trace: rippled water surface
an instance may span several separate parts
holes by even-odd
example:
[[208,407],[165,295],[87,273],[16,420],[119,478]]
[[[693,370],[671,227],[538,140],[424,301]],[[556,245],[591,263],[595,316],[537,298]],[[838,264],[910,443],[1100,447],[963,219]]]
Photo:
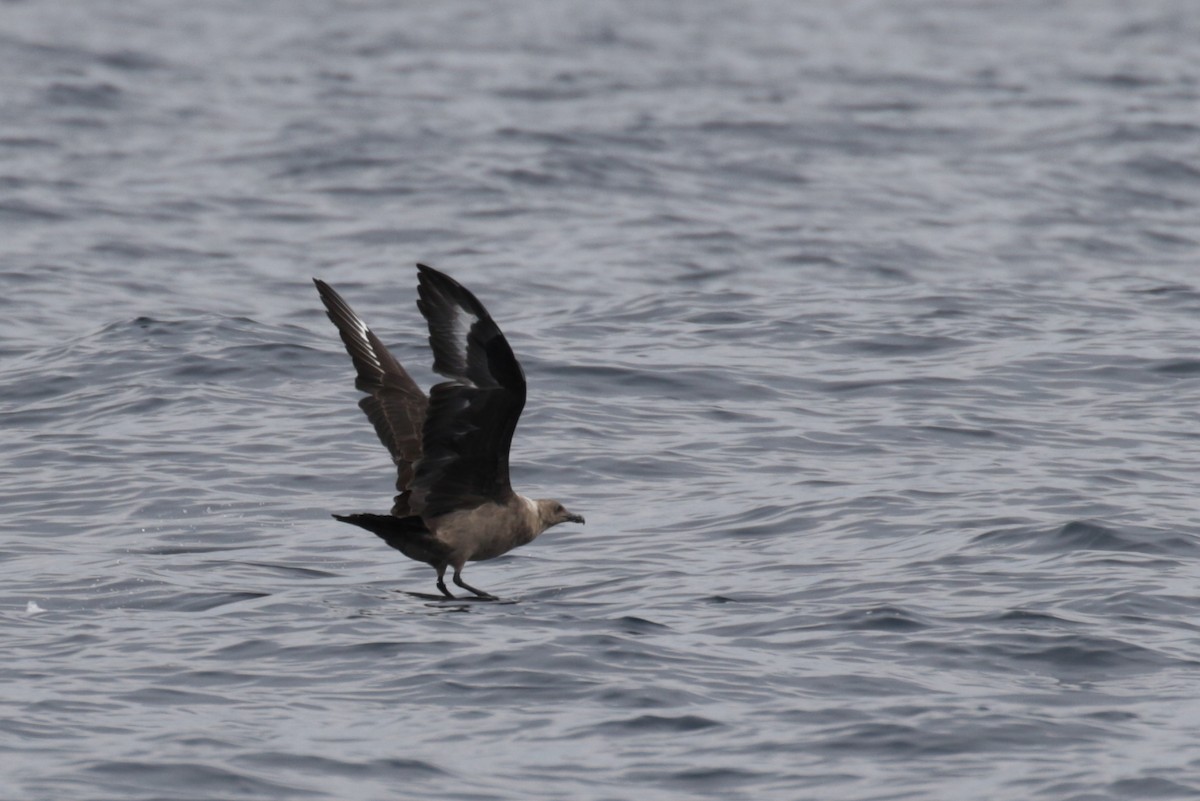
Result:
[[[1168,799],[1200,796],[1200,355],[1200,19],[1189,1],[730,3],[29,2],[0,3],[0,526],[0,797],[15,799],[919,799]],[[330,280],[425,383],[433,380],[422,322],[414,306],[417,260],[446,269],[484,299],[525,365],[531,396],[514,445],[514,484],[528,495],[558,497],[589,519],[466,573],[509,603],[430,603],[434,574],[329,514],[388,509],[395,474],[356,402],[351,366],[308,278]]]

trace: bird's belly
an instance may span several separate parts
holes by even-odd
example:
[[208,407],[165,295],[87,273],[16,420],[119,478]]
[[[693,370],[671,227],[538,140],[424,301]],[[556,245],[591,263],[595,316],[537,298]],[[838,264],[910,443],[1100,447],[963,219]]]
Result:
[[467,511],[455,512],[440,518],[435,522],[437,539],[449,545],[460,559],[479,561],[495,558],[529,541],[528,528],[502,507],[493,504]]
[[490,543],[478,543],[471,553],[468,557],[468,561],[481,561],[495,558],[511,550],[516,545],[507,543],[494,542]]

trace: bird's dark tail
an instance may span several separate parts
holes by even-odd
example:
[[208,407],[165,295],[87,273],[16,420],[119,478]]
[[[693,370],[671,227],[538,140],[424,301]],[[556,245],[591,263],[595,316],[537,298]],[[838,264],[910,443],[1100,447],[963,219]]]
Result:
[[364,514],[353,514],[348,516],[332,515],[336,520],[358,526],[372,532],[409,558],[435,566],[445,563],[449,548],[433,536],[420,516],[397,517],[390,515]]

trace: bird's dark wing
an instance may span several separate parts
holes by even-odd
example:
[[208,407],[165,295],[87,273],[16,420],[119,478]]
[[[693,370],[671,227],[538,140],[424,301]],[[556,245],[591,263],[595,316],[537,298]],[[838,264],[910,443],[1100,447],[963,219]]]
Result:
[[487,501],[506,502],[512,495],[509,474],[509,452],[513,434],[526,399],[525,375],[503,334],[474,295],[448,276],[420,264],[418,307],[428,321],[435,371],[450,380],[433,386],[423,430],[423,455],[412,483],[411,509],[427,519],[459,509],[472,508]]
[[359,403],[398,467],[397,494],[391,514],[403,517],[409,515],[409,490],[414,474],[414,465],[422,456],[422,429],[425,421],[428,399],[402,366],[336,291],[319,279],[313,279],[332,322],[336,325],[357,372],[355,387],[368,394]]

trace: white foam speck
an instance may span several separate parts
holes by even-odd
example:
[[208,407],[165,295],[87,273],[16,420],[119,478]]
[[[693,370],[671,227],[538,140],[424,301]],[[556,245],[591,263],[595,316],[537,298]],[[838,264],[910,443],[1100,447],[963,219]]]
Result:
[[37,614],[45,611],[34,601],[28,601],[25,612],[29,615]]

